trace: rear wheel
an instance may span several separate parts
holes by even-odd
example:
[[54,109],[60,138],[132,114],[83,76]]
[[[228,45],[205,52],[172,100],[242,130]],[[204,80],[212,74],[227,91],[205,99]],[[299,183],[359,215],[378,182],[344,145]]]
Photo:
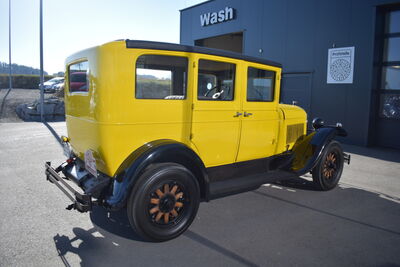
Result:
[[200,193],[198,182],[191,172],[184,167],[177,164],[170,163],[166,164],[160,164],[147,170],[139,179],[129,198],[127,209],[128,217],[131,225],[134,229],[142,238],[152,241],[164,241],[175,238],[181,234],[189,227],[196,215],[200,200]]
[[316,166],[312,171],[313,182],[318,189],[325,191],[333,189],[338,183],[340,179],[343,169],[344,158],[343,155],[343,151],[339,143],[335,141],[333,141],[328,144],[323,153],[321,158]]

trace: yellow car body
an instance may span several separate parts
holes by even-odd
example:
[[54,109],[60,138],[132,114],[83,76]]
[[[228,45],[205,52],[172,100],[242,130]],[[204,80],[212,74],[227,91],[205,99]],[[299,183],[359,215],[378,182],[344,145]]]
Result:
[[[306,113],[300,108],[295,106],[279,104],[281,76],[282,68],[244,60],[200,53],[138,48],[127,48],[125,41],[115,41],[81,51],[69,57],[66,62],[67,68],[65,95],[68,136],[74,152],[77,156],[83,159],[86,150],[93,151],[98,170],[111,177],[115,176],[125,159],[134,151],[149,142],[161,139],[171,139],[185,144],[198,154],[206,167],[212,167],[268,157],[290,150],[298,137],[306,133]],[[186,98],[181,100],[171,99],[135,99],[136,60],[143,55],[161,55],[185,57],[188,61],[187,90]],[[197,99],[197,85],[198,63],[200,59],[232,63],[236,65],[235,93],[233,101],[205,101]],[[246,102],[247,69],[251,67],[276,72],[274,86],[274,99],[270,102]],[[68,69],[69,65],[86,60],[89,65],[88,74],[89,90],[85,93],[70,92]],[[251,117],[235,116],[235,113],[252,113]]]
[[[314,183],[322,190],[330,190],[336,186],[340,178],[345,160],[350,163],[350,157],[343,152],[335,136],[347,136],[340,123],[335,126],[325,126],[322,120],[316,117],[312,123],[314,130],[307,135],[307,113],[298,106],[279,104],[282,68],[278,63],[225,51],[174,44],[127,40],[112,42],[84,50],[69,57],[66,62],[65,95],[66,122],[69,136],[61,138],[67,161],[54,169],[49,161],[45,165],[47,179],[60,188],[73,202],[67,208],[84,212],[92,210],[93,205],[100,205],[111,211],[127,207],[127,214],[131,225],[142,238],[154,241],[164,241],[177,237],[185,231],[194,219],[201,200],[207,201],[220,197],[256,189],[265,183],[297,177],[311,171]],[[64,180],[69,180],[81,187],[81,191],[74,189]]]

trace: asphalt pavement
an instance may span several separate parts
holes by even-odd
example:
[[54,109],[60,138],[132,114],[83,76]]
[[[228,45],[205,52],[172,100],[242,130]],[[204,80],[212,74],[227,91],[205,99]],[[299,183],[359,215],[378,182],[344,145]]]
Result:
[[[151,243],[140,240],[130,228],[125,211],[110,213],[99,207],[89,214],[65,210],[69,200],[53,185],[46,181],[44,174],[44,162],[50,160],[55,164],[63,162],[63,151],[48,128],[40,123],[0,123],[0,266],[200,266],[400,266],[400,151],[387,149],[344,146],[352,155],[352,162],[345,170],[339,187],[329,192],[320,192],[313,189],[309,176],[276,184],[267,184],[257,190],[224,198],[201,204],[198,215],[189,230],[174,240],[161,243]],[[50,124],[56,134],[66,134],[65,122]]]

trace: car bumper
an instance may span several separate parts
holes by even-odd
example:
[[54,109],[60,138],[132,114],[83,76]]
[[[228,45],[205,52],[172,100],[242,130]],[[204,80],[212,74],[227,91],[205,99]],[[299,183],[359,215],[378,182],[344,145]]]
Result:
[[72,202],[67,208],[68,210],[75,209],[81,212],[87,212],[92,210],[93,205],[97,204],[92,198],[91,194],[87,194],[76,190],[69,184],[65,181],[66,179],[74,181],[79,186],[79,180],[73,180],[71,176],[67,178],[62,177],[59,173],[63,171],[69,165],[61,165],[55,169],[52,167],[50,162],[45,162],[45,169],[46,179],[58,187]]
[[351,159],[351,155],[346,153],[343,153],[344,158],[344,162],[348,164],[349,166]]

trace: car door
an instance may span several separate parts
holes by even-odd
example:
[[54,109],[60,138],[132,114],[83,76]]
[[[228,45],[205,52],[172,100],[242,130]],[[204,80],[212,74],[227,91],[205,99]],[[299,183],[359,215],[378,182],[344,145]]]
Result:
[[193,95],[191,142],[197,150],[206,166],[209,167],[233,163],[235,162],[237,154],[240,131],[240,91],[238,88],[240,84],[237,76],[239,64],[235,60],[211,56],[199,56],[196,59],[194,87],[195,91]]
[[276,149],[279,121],[279,117],[277,108],[279,99],[279,92],[275,89],[280,87],[280,69],[257,64],[248,63],[245,67],[244,73],[246,73],[246,77],[243,77],[242,108],[243,115],[241,119],[242,124],[241,129],[240,143],[237,158],[237,162],[267,157],[274,155]]

